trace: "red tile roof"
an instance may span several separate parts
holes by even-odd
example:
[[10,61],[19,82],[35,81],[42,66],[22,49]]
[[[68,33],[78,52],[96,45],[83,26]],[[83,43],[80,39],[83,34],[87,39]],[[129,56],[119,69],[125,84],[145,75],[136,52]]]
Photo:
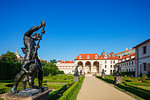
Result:
[[74,63],[74,61],[63,61],[60,63]]
[[118,54],[123,53],[134,49],[128,49],[130,50],[126,50],[121,52],[116,53],[115,55]]
[[131,57],[129,56],[135,56],[135,53],[130,54],[125,56],[122,56],[122,59],[129,58]]
[[130,61],[135,60],[135,58],[134,58],[124,61],[117,63],[118,64],[124,63]]
[[[100,60],[107,59],[120,59],[120,57],[116,56],[118,57],[107,57],[105,58],[104,56],[100,56],[96,53],[94,54],[79,54],[79,56],[74,60],[91,60],[102,59]],[[88,57],[89,55],[89,59]],[[80,59],[80,57],[81,57],[81,58]]]
[[106,55],[111,55],[115,53],[113,52],[112,52]]

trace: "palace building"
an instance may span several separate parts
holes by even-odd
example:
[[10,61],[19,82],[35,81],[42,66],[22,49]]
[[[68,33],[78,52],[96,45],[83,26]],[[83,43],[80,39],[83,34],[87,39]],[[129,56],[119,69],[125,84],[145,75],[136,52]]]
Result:
[[121,71],[124,72],[136,71],[135,70],[135,53],[127,55],[121,57],[121,61],[118,61],[120,62],[116,64],[117,67],[119,65],[121,67]]
[[65,74],[73,74],[74,73],[75,65],[74,61],[64,61],[60,60],[56,63],[56,67],[57,66],[59,70],[64,71]]
[[81,70],[83,74],[84,74],[101,75],[101,74],[104,69],[105,74],[113,74],[115,66],[115,64],[119,62],[120,58],[118,56],[114,57],[115,56],[110,56],[110,54],[106,54],[103,52],[101,56],[96,53],[94,54],[79,54],[75,60],[75,65],[77,65],[80,67],[78,68],[80,73]]
[[136,65],[136,74],[135,72],[136,77],[139,77],[141,73],[142,74],[146,74],[150,73],[150,39],[147,40],[141,43],[134,47],[136,51],[136,55],[135,59]]

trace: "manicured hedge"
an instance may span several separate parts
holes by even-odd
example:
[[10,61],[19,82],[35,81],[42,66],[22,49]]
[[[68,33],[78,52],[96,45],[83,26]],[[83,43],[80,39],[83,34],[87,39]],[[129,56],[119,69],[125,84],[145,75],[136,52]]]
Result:
[[69,89],[64,92],[61,98],[58,99],[60,100],[70,100],[71,97],[78,86],[82,81],[83,83],[84,77],[83,77],[78,81],[80,82],[75,82]]
[[21,68],[21,63],[17,63],[5,61],[0,61],[0,80],[7,80],[14,79],[16,75],[20,72]]
[[72,82],[63,86],[59,89],[49,94],[48,99],[51,100],[56,100],[60,97],[61,97],[64,92],[74,83]]
[[132,71],[128,72],[121,72],[122,77],[123,76],[127,75],[128,76],[135,76],[135,71]]
[[131,86],[123,84],[124,83],[120,83],[119,85],[118,83],[118,87],[130,92],[134,94],[147,100],[149,100],[150,98],[150,92],[140,89],[136,87]]

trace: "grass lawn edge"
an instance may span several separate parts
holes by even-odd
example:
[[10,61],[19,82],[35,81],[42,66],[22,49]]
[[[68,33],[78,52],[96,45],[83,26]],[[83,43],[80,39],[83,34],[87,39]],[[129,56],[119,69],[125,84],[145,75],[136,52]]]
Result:
[[134,94],[123,89],[118,87],[113,84],[106,81],[100,78],[96,77],[97,78],[101,80],[106,83],[111,84],[109,85],[113,85],[113,87],[121,91],[134,98],[140,100],[146,100]]

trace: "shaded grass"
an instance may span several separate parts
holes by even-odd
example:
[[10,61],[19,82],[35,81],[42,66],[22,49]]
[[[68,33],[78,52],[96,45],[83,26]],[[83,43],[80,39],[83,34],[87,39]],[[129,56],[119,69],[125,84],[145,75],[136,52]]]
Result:
[[[60,88],[64,85],[70,82],[73,82],[73,75],[68,75],[62,74],[64,75],[59,75],[53,76],[43,77],[43,84],[44,86],[49,88],[50,89],[55,89],[55,90]],[[0,80],[0,94],[9,92],[14,83],[13,84],[13,80]],[[21,90],[22,88],[22,82],[19,82],[18,87],[17,91],[18,90]],[[38,86],[38,80],[36,77],[34,81],[36,83],[34,84]],[[27,89],[29,87],[27,83]]]

